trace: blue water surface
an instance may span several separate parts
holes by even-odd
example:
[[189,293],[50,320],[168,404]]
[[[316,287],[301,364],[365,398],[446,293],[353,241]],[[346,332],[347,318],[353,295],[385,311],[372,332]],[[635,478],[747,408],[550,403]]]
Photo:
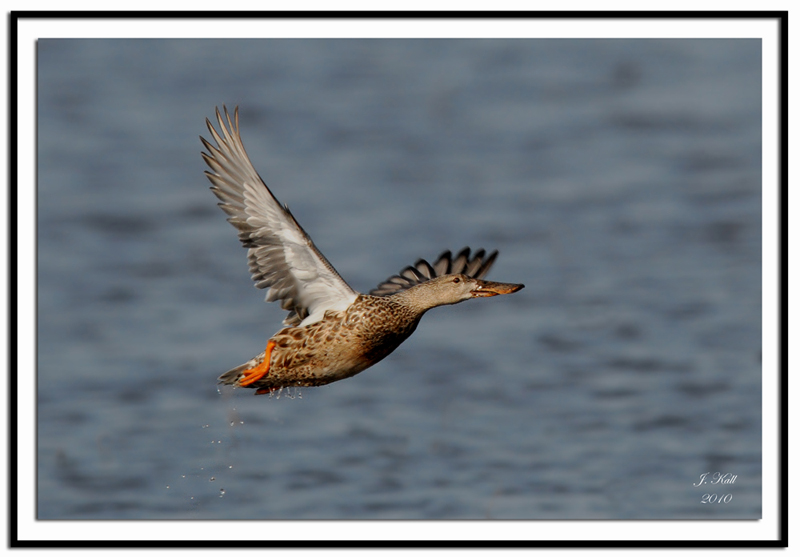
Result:
[[[761,43],[756,40],[41,40],[38,44],[38,519],[485,519],[760,518],[761,509]],[[387,359],[356,377],[323,387],[257,397],[247,390],[218,390],[215,377],[260,352],[285,315],[250,283],[244,252],[209,189],[200,155],[204,121],[221,104],[239,105],[243,140],[260,174],[353,288],[364,292],[411,262],[468,246],[501,251],[489,278],[527,285],[517,294],[432,310],[412,337]],[[736,474],[735,482],[694,487],[704,472]],[[704,494],[732,495],[727,503],[703,504]]]

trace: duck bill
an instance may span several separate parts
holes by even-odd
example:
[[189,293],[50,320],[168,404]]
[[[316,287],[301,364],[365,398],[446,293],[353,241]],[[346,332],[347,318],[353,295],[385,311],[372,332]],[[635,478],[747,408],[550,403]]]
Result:
[[488,297],[513,293],[524,288],[523,284],[504,283],[478,280],[475,288],[472,292],[472,297]]

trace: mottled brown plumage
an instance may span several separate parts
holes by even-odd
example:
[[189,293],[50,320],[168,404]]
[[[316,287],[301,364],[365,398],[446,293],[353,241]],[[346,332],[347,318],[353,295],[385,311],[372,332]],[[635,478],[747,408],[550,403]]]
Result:
[[221,383],[257,389],[256,395],[284,387],[320,386],[352,376],[383,359],[413,333],[424,313],[434,307],[461,302],[468,299],[517,292],[523,285],[482,281],[497,256],[496,251],[485,257],[485,250],[480,250],[472,257],[466,247],[453,258],[447,250],[431,265],[422,259],[382,283],[368,295],[357,293],[348,285],[319,251],[285,206],[281,205],[260,178],[248,158],[239,134],[237,108],[232,121],[226,109],[225,117],[217,110],[220,134],[207,119],[207,124],[216,146],[201,138],[209,153],[202,156],[212,171],[206,173],[222,208],[239,232],[239,238],[248,250],[251,274],[258,288],[267,288],[267,301],[281,300],[283,308],[290,312],[283,324],[289,325],[270,338],[264,352],[219,377]]

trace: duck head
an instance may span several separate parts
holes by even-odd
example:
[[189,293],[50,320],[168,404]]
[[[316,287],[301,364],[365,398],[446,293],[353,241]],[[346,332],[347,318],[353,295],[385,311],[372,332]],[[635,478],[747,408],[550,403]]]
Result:
[[442,305],[456,304],[469,299],[487,297],[512,293],[524,288],[523,284],[506,283],[487,281],[470,277],[463,274],[450,274],[431,279],[395,295],[405,298],[409,304],[422,311]]

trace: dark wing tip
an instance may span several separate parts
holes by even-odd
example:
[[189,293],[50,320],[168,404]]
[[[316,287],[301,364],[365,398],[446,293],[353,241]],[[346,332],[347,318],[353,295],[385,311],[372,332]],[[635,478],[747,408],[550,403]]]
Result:
[[414,265],[405,267],[398,275],[393,275],[370,291],[369,295],[380,296],[385,296],[394,294],[436,277],[444,276],[450,274],[464,274],[470,277],[479,279],[485,277],[499,253],[496,249],[486,257],[484,249],[478,249],[470,259],[471,248],[465,246],[454,258],[450,250],[443,251],[432,265],[424,259],[418,259]]

